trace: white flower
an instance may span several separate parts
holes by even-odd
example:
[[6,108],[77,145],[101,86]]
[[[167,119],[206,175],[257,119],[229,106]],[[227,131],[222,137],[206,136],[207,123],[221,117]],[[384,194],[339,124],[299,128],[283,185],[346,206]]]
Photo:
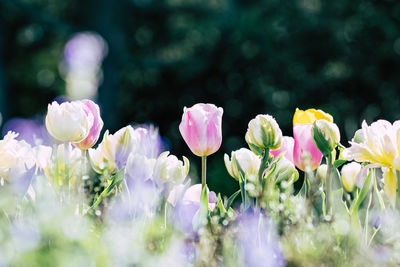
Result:
[[190,167],[189,160],[183,156],[183,162],[179,160],[175,155],[169,155],[169,151],[161,153],[155,164],[154,172],[153,176],[155,181],[159,186],[165,183],[169,183],[175,185],[182,183],[188,174],[189,170],[189,165]]
[[250,150],[245,148],[240,149],[232,152],[231,155],[231,160],[229,160],[229,157],[226,153],[224,156],[224,161],[228,172],[231,176],[237,180],[240,178],[240,169],[248,175],[249,180],[253,180],[257,179],[257,177],[261,162],[260,158]]
[[279,148],[281,144],[282,138],[282,133],[280,128],[276,121],[272,116],[268,115],[258,115],[248,123],[248,129],[246,135],[246,140],[249,146],[253,146],[257,147],[261,149],[267,149],[274,150]]
[[65,142],[79,142],[87,137],[91,128],[93,124],[94,119],[92,113],[86,114],[84,107],[81,101],[64,102],[60,106],[55,100],[53,103],[48,105],[48,110],[46,118],[46,127],[51,136],[60,141]]
[[151,178],[153,174],[154,167],[156,162],[156,159],[148,158],[146,156],[136,153],[131,153],[128,158],[125,171],[126,176],[135,179],[147,180]]
[[352,192],[356,183],[356,178],[358,174],[359,174],[361,170],[361,166],[360,164],[356,162],[352,162],[343,166],[341,172],[341,178],[344,189],[348,192]]
[[393,125],[389,122],[385,120],[380,120],[373,122],[369,127],[365,121],[363,121],[362,126],[362,137],[359,143],[350,140],[351,147],[347,148],[343,151],[343,156],[348,159],[360,162],[364,162],[377,163],[383,166],[397,168],[395,169],[400,170],[400,121],[396,121]]

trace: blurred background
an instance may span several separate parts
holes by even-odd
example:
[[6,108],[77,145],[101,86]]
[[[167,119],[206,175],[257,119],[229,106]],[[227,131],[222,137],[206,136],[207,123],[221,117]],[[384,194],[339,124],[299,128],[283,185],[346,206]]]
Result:
[[113,132],[128,124],[152,123],[158,126],[171,152],[179,157],[186,154],[191,161],[191,177],[197,182],[201,159],[193,156],[181,137],[178,128],[184,106],[190,106],[199,102],[209,102],[223,107],[223,142],[220,150],[209,158],[208,182],[210,189],[228,196],[237,189],[237,182],[228,176],[223,163],[223,154],[245,146],[244,136],[249,120],[261,113],[268,113],[275,117],[285,135],[292,135],[292,117],[295,109],[319,108],[332,114],[342,133],[342,144],[346,145],[364,118],[369,123],[379,118],[384,118],[392,122],[400,118],[400,0],[337,0],[333,1],[315,0],[123,0],[116,1],[105,0],[0,0],[0,106],[2,135],[11,129],[20,132],[22,138],[35,143],[33,134],[46,136],[43,120],[49,102],[56,100],[90,98],[100,105],[105,128]]

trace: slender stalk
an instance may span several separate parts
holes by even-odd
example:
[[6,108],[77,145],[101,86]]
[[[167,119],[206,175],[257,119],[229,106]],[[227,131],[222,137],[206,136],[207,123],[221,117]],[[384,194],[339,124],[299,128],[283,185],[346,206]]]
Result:
[[332,194],[332,179],[331,175],[332,171],[332,154],[328,154],[327,159],[326,157],[327,162],[327,166],[326,183],[326,199],[327,203],[326,204],[327,214],[332,214],[332,201],[333,203]]
[[202,188],[203,190],[206,185],[206,160],[207,156],[203,156],[201,157],[202,161],[202,171],[201,175],[202,181]]

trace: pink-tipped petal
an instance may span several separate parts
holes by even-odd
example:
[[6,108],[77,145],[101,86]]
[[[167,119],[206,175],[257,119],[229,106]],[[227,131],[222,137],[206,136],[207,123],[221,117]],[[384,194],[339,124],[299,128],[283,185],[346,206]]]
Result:
[[316,169],[319,165],[322,159],[323,155],[314,144],[312,138],[312,124],[294,124],[293,129],[294,143],[293,158],[295,165],[300,169],[304,171],[307,166],[306,158],[308,157],[308,163],[311,170]]

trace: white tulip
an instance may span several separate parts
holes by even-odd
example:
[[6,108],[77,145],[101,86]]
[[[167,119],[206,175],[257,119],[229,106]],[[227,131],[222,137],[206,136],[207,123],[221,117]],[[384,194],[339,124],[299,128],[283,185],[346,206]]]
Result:
[[229,174],[237,180],[240,178],[240,169],[248,175],[249,180],[253,180],[257,178],[257,177],[261,162],[260,158],[250,150],[245,148],[240,149],[232,152],[231,155],[231,160],[227,154],[224,155],[225,165]]
[[155,181],[159,186],[165,183],[169,183],[175,185],[182,183],[188,174],[189,170],[189,160],[183,156],[183,162],[179,160],[175,155],[169,155],[169,151],[161,153],[155,164],[154,172],[153,176]]
[[94,119],[92,113],[86,114],[84,107],[81,101],[64,102],[60,106],[55,100],[53,103],[48,105],[48,110],[46,118],[46,127],[51,136],[60,141],[65,142],[79,142],[87,137],[91,128],[93,124]]

